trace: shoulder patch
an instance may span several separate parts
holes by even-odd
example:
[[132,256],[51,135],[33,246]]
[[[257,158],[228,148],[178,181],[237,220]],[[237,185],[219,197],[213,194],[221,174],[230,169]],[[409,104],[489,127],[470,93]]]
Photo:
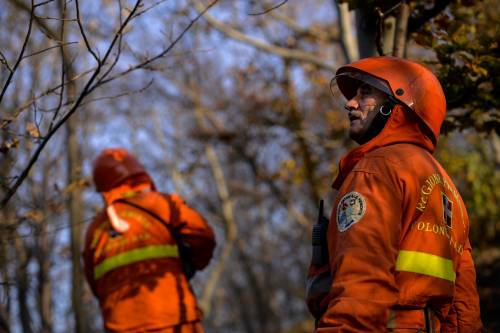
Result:
[[337,209],[337,213],[336,220],[339,232],[343,232],[349,229],[353,225],[360,221],[360,220],[364,215],[366,211],[366,204],[365,200],[361,194],[355,191],[351,191],[343,196],[340,200]]
[[443,218],[445,223],[447,227],[452,228],[452,215],[453,202],[448,198],[444,192],[441,192],[442,196],[443,206]]

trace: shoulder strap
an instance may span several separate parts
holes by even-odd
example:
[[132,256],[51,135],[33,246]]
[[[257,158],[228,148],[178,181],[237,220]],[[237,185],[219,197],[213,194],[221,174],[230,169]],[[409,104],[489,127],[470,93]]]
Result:
[[[165,222],[162,218],[155,213],[145,208],[140,205],[130,201],[123,199],[119,199],[114,202],[118,202],[123,203],[138,209],[146,213],[154,218],[164,225],[172,234],[177,240],[176,235],[176,234],[169,224]],[[170,204],[166,199],[168,205],[170,206]]]
[[[191,258],[191,250],[189,246],[180,241],[177,235],[171,226],[165,222],[162,218],[155,213],[137,204],[124,199],[119,199],[114,202],[118,202],[123,203],[136,208],[148,214],[160,222],[170,231],[176,242],[179,249],[179,252],[182,264],[183,271],[187,279],[190,280],[194,275],[196,271],[192,263]],[[171,208],[170,202],[165,198],[164,199]]]

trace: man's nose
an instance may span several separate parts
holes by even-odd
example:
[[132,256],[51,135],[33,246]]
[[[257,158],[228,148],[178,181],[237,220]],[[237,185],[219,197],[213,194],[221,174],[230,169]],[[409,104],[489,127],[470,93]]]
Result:
[[354,98],[348,100],[344,107],[347,111],[349,111],[356,110],[359,106],[359,105],[358,101]]

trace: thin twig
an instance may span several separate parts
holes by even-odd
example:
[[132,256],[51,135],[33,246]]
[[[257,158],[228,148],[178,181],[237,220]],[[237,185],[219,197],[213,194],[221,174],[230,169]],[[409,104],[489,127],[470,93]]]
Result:
[[105,96],[97,98],[85,100],[87,101],[83,103],[80,105],[83,106],[97,101],[104,100],[109,100],[114,99],[125,96],[130,95],[141,93],[151,87],[154,82],[154,79],[152,79],[143,87],[138,89],[130,90],[124,92],[119,94],[109,96]]
[[[290,59],[299,61],[308,62],[322,68],[328,69],[335,72],[336,68],[332,65],[327,63],[319,57],[314,55],[314,54],[297,49],[286,48],[268,43],[260,39],[254,38],[214,18],[213,16],[206,14],[204,17],[210,25],[224,34],[233,39],[252,46],[263,51],[280,56],[286,59]],[[202,8],[203,4],[198,0],[191,0],[199,12]]]
[[[37,130],[37,135],[35,138],[37,141],[43,139],[42,134],[40,127],[40,124],[43,118],[43,114],[39,121],[37,119],[37,112],[36,114],[37,108],[35,108],[34,118],[34,122]],[[29,133],[30,136],[33,137],[32,133]]]
[[[146,85],[138,89],[130,90],[114,95],[109,96],[105,96],[92,99],[88,99],[80,104],[80,107],[90,104],[97,101],[106,100],[116,99],[117,98],[129,95],[136,94],[143,92],[149,88],[153,83],[155,79],[151,79]],[[42,111],[44,112],[53,112],[57,109],[55,108],[51,109],[46,109]],[[69,101],[62,105],[63,106],[67,106],[71,104]]]
[[76,13],[77,17],[76,21],[77,21],[79,28],[81,34],[86,46],[88,50],[92,55],[98,64],[100,63],[100,60],[96,53],[93,51],[86,35],[81,21],[79,5],[79,1],[75,0]]
[[37,100],[54,92],[64,86],[80,78],[85,75],[89,74],[95,70],[95,68],[94,68],[92,69],[91,69],[74,76],[73,78],[66,82],[64,82],[64,81],[56,86],[53,87],[48,89],[42,93],[25,102],[23,105],[16,109],[14,113],[14,117],[16,117],[23,111],[28,108]]
[[27,58],[43,53],[52,49],[73,44],[78,44],[78,42],[66,42],[68,43],[63,43],[60,45],[55,45],[39,51],[37,51],[28,55],[23,56],[23,59]]
[[147,12],[156,7],[164,2],[168,1],[166,0],[160,0],[158,1],[149,7],[139,12],[135,15],[135,18]]
[[391,13],[395,10],[400,6],[401,6],[404,1],[405,0],[401,1],[396,4],[392,7],[387,10],[388,11],[383,12],[382,16],[385,17]]
[[44,1],[40,3],[35,4],[35,8],[36,7],[42,6],[51,2],[54,2],[54,0],[46,0],[48,1]]
[[[39,27],[41,31],[47,38],[51,40],[55,40],[58,43],[62,42],[58,39],[56,34],[47,23],[47,22],[35,16],[34,19],[35,22]],[[23,1],[19,0],[10,0],[12,3],[14,5],[23,11],[29,13],[31,12],[31,8]]]
[[[66,71],[66,59],[65,54],[64,47],[63,43],[65,38],[64,34],[65,30],[65,23],[63,20],[60,29],[60,38],[62,42],[60,45],[61,67],[61,87],[60,91],[56,110],[53,115],[50,123],[48,129],[49,133],[51,131],[62,107],[64,96],[65,85]],[[66,14],[66,2],[63,2],[63,7],[62,5],[61,12],[63,18]]]
[[0,102],[1,104],[3,98],[16,70],[23,58],[23,55],[26,49],[28,43],[32,28],[34,17],[34,0],[31,0],[31,7],[29,24],[28,31],[22,46],[21,51],[18,58],[9,75],[0,95]]
[[79,20],[76,18],[67,18],[67,19],[55,17],[41,16],[36,16],[37,19],[46,20],[54,20],[59,21],[74,22]]
[[150,58],[143,62],[131,67],[127,70],[107,79],[103,79],[98,83],[104,84],[126,75],[138,69],[145,67],[149,64],[165,56],[179,41],[184,35],[192,26],[195,23],[213,6],[219,1],[215,0],[209,4],[204,10],[200,11],[198,15],[193,19],[190,22],[187,26],[169,46],[164,50],[155,56]]
[[288,2],[288,0],[283,0],[282,2],[270,8],[265,10],[262,12],[252,13],[248,13],[248,15],[253,16],[261,15],[266,14],[282,6]]
[[[19,224],[27,220],[24,216],[16,222],[13,222],[9,224],[0,226],[0,244],[5,243],[18,239],[24,239],[33,237],[37,237],[32,230],[31,231],[32,227],[30,227],[30,232],[26,234],[5,237],[3,231],[13,231],[18,229]],[[71,224],[61,223],[59,225],[55,224],[52,230],[48,230],[47,233],[49,235],[54,235],[58,232],[72,227]],[[93,216],[76,222],[75,225],[82,225],[87,223],[93,220]]]
[[[117,50],[118,48],[117,54],[113,62],[106,71],[97,81],[99,83],[104,77],[108,76],[110,72],[111,72],[118,62],[120,58],[121,54],[122,46],[123,34],[120,34],[120,36],[118,40],[118,45]],[[118,18],[121,26],[122,22],[122,15],[121,17],[122,9],[122,5],[121,1],[118,1],[119,8],[118,13]]]
[[0,55],[2,59],[0,59],[0,62],[6,66],[10,73],[11,71],[12,73],[12,70],[8,63],[8,62],[4,54],[0,51]]
[[375,45],[376,45],[377,51],[380,56],[384,55],[382,44],[383,22],[384,24],[384,14],[379,7],[375,7],[375,12],[377,16],[376,25]]

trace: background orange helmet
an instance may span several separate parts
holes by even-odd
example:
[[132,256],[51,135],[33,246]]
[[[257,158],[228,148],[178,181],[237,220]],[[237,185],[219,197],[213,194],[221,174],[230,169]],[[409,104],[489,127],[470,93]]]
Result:
[[397,101],[415,113],[431,131],[434,137],[432,138],[436,143],[440,132],[441,125],[445,117],[446,109],[446,102],[443,90],[438,80],[432,72],[418,63],[395,57],[387,57],[374,57],[362,59],[353,63],[339,68],[336,73],[335,79],[342,94],[348,99],[355,97],[360,81],[369,84],[393,97]]
[[93,178],[97,192],[106,192],[119,185],[129,178],[143,175],[149,177],[143,165],[132,155],[125,148],[110,148],[102,151],[94,162],[93,171]]

